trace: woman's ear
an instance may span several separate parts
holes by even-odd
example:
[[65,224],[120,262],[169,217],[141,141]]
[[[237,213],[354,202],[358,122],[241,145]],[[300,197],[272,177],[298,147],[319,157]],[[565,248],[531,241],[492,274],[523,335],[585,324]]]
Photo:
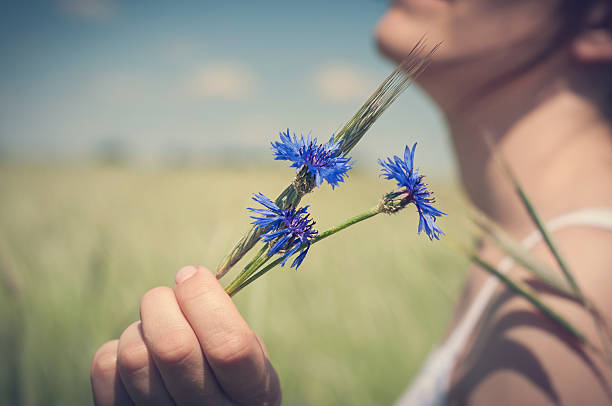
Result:
[[588,29],[582,32],[578,37],[574,39],[572,46],[572,54],[577,61],[584,63],[612,63],[612,32],[610,29],[599,28],[595,29]]
[[584,27],[572,43],[572,52],[575,59],[579,62],[590,64],[599,63],[607,64],[612,62],[612,4],[607,1],[599,1],[588,13],[584,22]]

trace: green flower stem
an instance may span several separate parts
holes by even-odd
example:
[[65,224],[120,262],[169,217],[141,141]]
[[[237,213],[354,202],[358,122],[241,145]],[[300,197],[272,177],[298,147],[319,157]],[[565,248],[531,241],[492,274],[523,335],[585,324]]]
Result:
[[246,280],[270,259],[266,254],[267,249],[268,251],[268,244],[265,244],[256,255],[244,268],[236,278],[226,287],[226,291],[232,291],[242,284]]
[[[279,257],[256,273],[257,269],[250,267],[251,264],[247,265],[242,273],[229,285],[225,289],[228,294],[232,296],[282,262],[283,258]],[[320,234],[311,241],[311,245],[324,239],[342,230],[381,213],[379,208],[375,207],[347,220],[343,223]],[[267,249],[267,244],[258,255],[259,255]],[[263,261],[258,267],[263,266],[266,261]]]
[[229,296],[233,296],[241,290],[248,285],[253,282],[261,276],[281,263],[284,258],[280,257],[275,260],[253,275],[249,278],[244,280],[240,282],[235,281],[230,284],[225,290]]
[[311,243],[313,244],[326,238],[348,227],[370,218],[382,212],[380,210],[378,207],[374,207],[356,216],[355,216],[341,224],[320,234],[316,237],[315,237]]

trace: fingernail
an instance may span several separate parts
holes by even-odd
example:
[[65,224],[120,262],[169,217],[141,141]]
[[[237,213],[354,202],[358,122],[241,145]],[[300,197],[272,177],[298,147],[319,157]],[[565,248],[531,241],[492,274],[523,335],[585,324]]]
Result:
[[184,282],[191,277],[196,274],[198,270],[197,267],[193,266],[188,266],[181,268],[177,273],[175,277],[175,284],[177,285]]

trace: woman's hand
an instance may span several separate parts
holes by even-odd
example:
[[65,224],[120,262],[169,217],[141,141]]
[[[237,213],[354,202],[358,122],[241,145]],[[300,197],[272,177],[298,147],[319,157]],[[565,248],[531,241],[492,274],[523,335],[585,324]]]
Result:
[[91,380],[95,405],[276,405],[280,404],[281,392],[278,377],[268,358],[264,345],[249,327],[212,273],[205,268],[190,266],[181,269],[176,276],[174,290],[167,287],[158,287],[149,291],[142,297],[140,307],[140,320],[127,327],[118,340],[108,342],[101,346],[94,356],[91,371]]

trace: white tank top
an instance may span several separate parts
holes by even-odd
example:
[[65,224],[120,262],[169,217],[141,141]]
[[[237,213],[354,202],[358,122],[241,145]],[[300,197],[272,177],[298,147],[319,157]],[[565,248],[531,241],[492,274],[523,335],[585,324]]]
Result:
[[[457,326],[452,332],[444,343],[430,353],[421,370],[408,389],[395,404],[395,406],[444,406],[448,404],[447,399],[452,372],[459,356],[462,351],[500,283],[497,278],[491,276],[486,281]],[[586,208],[559,217],[547,223],[547,227],[550,232],[573,226],[584,226],[602,228],[612,231],[612,208]],[[543,239],[539,231],[534,231],[521,242],[524,248],[529,250]],[[510,257],[506,257],[500,261],[497,268],[500,272],[506,273],[514,267],[514,262]]]

